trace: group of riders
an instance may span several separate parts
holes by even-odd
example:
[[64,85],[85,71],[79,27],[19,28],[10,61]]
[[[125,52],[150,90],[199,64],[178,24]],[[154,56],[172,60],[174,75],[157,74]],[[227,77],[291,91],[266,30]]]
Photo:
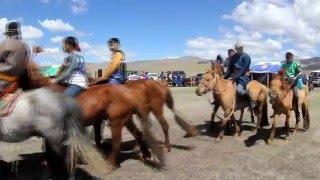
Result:
[[[112,53],[111,60],[107,67],[105,69],[102,76],[94,81],[89,83],[86,69],[85,60],[81,53],[81,49],[79,45],[79,41],[74,37],[70,36],[63,39],[62,44],[63,50],[67,55],[57,74],[56,78],[51,80],[52,83],[61,83],[68,86],[67,87],[64,92],[67,96],[74,97],[86,89],[91,85],[104,83],[119,84],[123,84],[126,80],[126,74],[125,55],[120,49],[120,40],[117,38],[111,38],[108,42],[108,47]],[[22,41],[21,24],[17,22],[11,22],[6,25],[4,34],[6,38],[0,45],[0,83],[1,105],[3,109],[12,99],[15,93],[19,88],[18,82],[20,77],[22,76],[26,69],[27,64],[31,60],[32,54],[30,49],[26,43]],[[37,51],[42,51],[42,48],[33,48]],[[40,52],[32,52],[36,54]]]
[[[112,52],[111,61],[105,69],[102,76],[90,83],[89,83],[87,75],[84,57],[81,54],[81,49],[78,40],[74,37],[69,36],[63,39],[62,45],[63,47],[63,51],[68,54],[58,72],[56,79],[52,79],[52,83],[62,83],[68,86],[67,87],[64,92],[67,96],[74,97],[86,89],[89,85],[93,85],[102,83],[119,84],[123,84],[126,80],[126,72],[125,55],[120,49],[120,40],[117,38],[111,38],[108,42],[109,50]],[[27,64],[31,56],[31,52],[27,44],[22,41],[21,25],[17,22],[9,22],[6,26],[4,34],[6,38],[0,45],[0,81],[1,105],[5,106],[6,102],[11,100],[12,97],[19,87],[16,83],[25,70]],[[250,56],[244,52],[244,45],[239,42],[235,44],[235,49],[229,49],[225,65],[228,69],[224,75],[225,79],[232,79],[237,85],[237,90],[238,94],[243,95],[247,94],[246,87],[250,80],[249,75],[251,60]],[[285,76],[294,85],[293,87],[295,100],[297,103],[298,97],[298,90],[303,88],[304,86],[300,77],[301,69],[298,62],[294,60],[294,55],[290,52],[286,52],[286,62],[282,65],[282,69],[279,73]],[[219,55],[216,63],[222,63],[222,59]]]
[[[244,45],[240,42],[235,43],[235,49],[228,49],[228,59],[227,57],[224,63],[222,57],[218,55],[215,62],[220,64],[227,69],[224,74],[224,78],[234,81],[237,85],[236,89],[238,94],[244,96],[248,94],[246,87],[250,80],[250,73],[251,59],[249,55],[244,52]],[[299,90],[304,89],[303,77],[301,76],[302,70],[298,61],[294,59],[294,54],[291,52],[286,52],[285,57],[286,61],[282,65],[280,70],[278,73],[286,79],[290,83],[293,90],[294,97],[293,100],[293,105],[297,105],[299,98]],[[255,102],[251,102],[252,109],[255,106]]]

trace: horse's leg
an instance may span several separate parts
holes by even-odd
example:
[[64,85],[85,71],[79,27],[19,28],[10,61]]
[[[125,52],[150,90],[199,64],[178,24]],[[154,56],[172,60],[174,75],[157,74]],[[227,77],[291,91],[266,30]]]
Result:
[[254,116],[254,108],[250,107],[251,123],[255,124],[253,123],[255,123]]
[[285,139],[288,140],[289,138],[289,134],[290,126],[289,121],[290,123],[290,111],[288,111],[286,115],[285,127],[285,131],[286,135],[285,133]]
[[210,123],[211,127],[215,124],[214,123],[215,117],[218,110],[220,106],[218,103],[215,103],[211,116],[211,125]]
[[239,124],[241,125],[243,121],[244,109],[243,107],[240,111]]
[[144,141],[142,132],[139,131],[139,130],[134,123],[132,118],[132,116],[126,124],[126,126],[129,131],[134,137],[138,143],[141,149],[143,156],[144,159],[151,158],[151,154],[149,150],[145,141]]
[[263,111],[262,113],[263,109],[263,104],[259,103],[257,107],[256,106],[257,110],[257,114],[256,112],[257,116],[257,122],[255,130],[255,134],[260,128],[261,130],[261,123],[262,115]]
[[102,140],[101,135],[101,125],[102,121],[100,120],[96,122],[95,122],[93,126],[94,126],[95,141],[96,145],[96,146],[100,148],[101,146],[101,138]]
[[271,132],[269,137],[267,141],[267,144],[270,145],[271,145],[272,142],[274,138],[276,129],[276,124],[278,120],[278,115],[274,115],[273,120],[272,127],[271,128]]
[[241,134],[241,130],[237,122],[236,123],[236,119],[233,114],[231,117],[231,119],[235,126],[235,135],[236,135],[240,136]]
[[112,151],[108,159],[113,165],[116,165],[116,160],[117,156],[119,153],[121,143],[122,139],[122,130],[124,122],[125,119],[122,118],[121,120],[120,118],[114,119],[110,118],[111,125],[112,143]]
[[304,130],[308,130],[310,126],[310,122],[309,111],[308,106],[306,102],[305,101],[302,105],[302,109],[303,119],[304,120],[303,125]]
[[296,123],[294,131],[298,131],[300,120],[300,113],[299,106],[298,102],[299,103],[297,99],[298,98],[294,96],[293,99],[294,97],[293,104],[294,110],[296,119]]
[[52,170],[51,174],[51,178],[54,179],[68,179],[68,173],[69,175],[67,168],[65,164],[64,157],[63,159],[61,155],[62,153],[66,154],[66,148],[61,148],[57,146],[59,145],[52,145],[47,141],[49,140],[45,140],[45,148],[46,146],[45,156],[49,166]]
[[169,136],[169,126],[166,120],[163,115],[163,110],[162,106],[158,106],[158,109],[153,108],[153,112],[161,126],[165,137],[164,145],[167,149],[169,153],[171,150],[171,148]]
[[219,138],[221,139],[223,138],[226,126],[226,123],[227,125],[229,119],[226,119],[230,114],[232,112],[230,108],[229,110],[226,110],[224,114],[224,119],[221,121],[220,126]]

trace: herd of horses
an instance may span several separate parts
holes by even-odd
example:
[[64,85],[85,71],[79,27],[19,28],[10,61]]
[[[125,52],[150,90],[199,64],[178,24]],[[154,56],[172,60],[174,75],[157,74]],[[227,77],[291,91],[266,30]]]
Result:
[[[98,177],[102,177],[111,172],[117,165],[117,157],[119,153],[122,139],[122,129],[126,127],[138,144],[145,160],[150,159],[153,154],[156,158],[160,167],[164,167],[165,163],[164,153],[162,148],[150,130],[151,122],[148,114],[153,113],[160,124],[164,135],[164,147],[169,151],[171,150],[169,134],[169,125],[164,116],[164,106],[168,107],[174,115],[176,123],[186,132],[186,137],[198,136],[197,128],[189,124],[174,107],[173,97],[167,84],[150,80],[129,81],[122,85],[113,85],[103,84],[91,86],[75,98],[75,102],[60,95],[66,87],[60,84],[53,84],[50,79],[42,75],[37,65],[31,61],[27,65],[26,79],[24,79],[25,89],[31,90],[20,97],[12,114],[7,117],[0,117],[0,141],[17,142],[33,136],[43,137],[45,141],[47,161],[52,170],[53,178],[61,179],[74,173],[76,164],[80,161],[89,166],[96,172]],[[215,101],[211,120],[213,121],[220,106],[223,110],[224,116],[221,121],[218,139],[222,139],[225,130],[228,125],[233,124],[236,130],[235,135],[241,135],[241,125],[244,109],[251,106],[245,98],[237,96],[235,85],[232,81],[223,79],[220,65],[216,65],[205,73],[196,90],[196,94],[200,96],[212,90]],[[288,123],[290,116],[290,111],[295,110],[292,105],[292,91],[280,76],[275,76],[272,81],[270,89],[256,81],[251,81],[247,87],[250,100],[257,103],[252,112],[257,118],[256,130],[268,125],[268,95],[274,111],[271,135],[266,143],[271,144],[274,137],[275,125],[280,114],[286,114]],[[101,128],[103,120],[107,120],[111,130],[112,151],[110,155],[106,158],[91,144],[84,127],[93,125],[94,129],[96,147],[101,147]],[[299,93],[301,97],[299,104],[302,109],[305,129],[309,128],[309,115],[307,101],[308,92],[307,88]],[[133,121],[133,115],[137,115],[142,128],[140,130]],[[234,114],[236,110],[241,110],[240,123],[237,123]],[[286,122],[286,136],[289,136],[289,124]],[[297,117],[297,130],[299,121]]]
[[[246,88],[248,96],[242,96],[237,94],[235,84],[232,80],[223,79],[223,69],[220,64],[214,64],[211,69],[205,73],[195,93],[200,96],[210,91],[212,91],[215,101],[213,102],[214,106],[211,121],[213,123],[219,107],[222,107],[224,114],[224,118],[220,118],[221,120],[218,136],[220,140],[223,138],[226,126],[230,121],[235,127],[235,135],[241,135],[239,124],[241,125],[244,111],[245,108],[249,108],[251,111],[252,122],[254,122],[254,114],[257,118],[257,124],[254,132],[256,132],[264,126],[269,126],[268,115],[268,98],[273,110],[271,132],[266,142],[270,145],[274,139],[276,127],[279,117],[282,114],[286,116],[285,131],[285,139],[288,139],[290,130],[289,123],[291,111],[295,111],[296,123],[294,131],[298,131],[299,127],[300,118],[299,114],[301,108],[302,111],[303,119],[303,129],[308,130],[310,126],[310,119],[308,105],[308,100],[309,90],[307,85],[304,89],[300,90],[298,95],[300,99],[295,107],[293,99],[294,97],[292,88],[293,84],[288,83],[284,77],[277,74],[273,75],[269,88],[255,80],[249,82]],[[233,113],[238,110],[241,110],[241,113],[239,123],[237,123]],[[253,108],[251,102],[254,102],[255,106]]]

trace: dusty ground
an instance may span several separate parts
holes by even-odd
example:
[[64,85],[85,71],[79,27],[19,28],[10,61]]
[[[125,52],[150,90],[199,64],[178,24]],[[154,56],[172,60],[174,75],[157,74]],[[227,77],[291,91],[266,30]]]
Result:
[[[170,125],[170,129],[171,141],[173,145],[172,151],[166,154],[167,165],[166,170],[157,171],[154,167],[148,165],[137,159],[135,154],[129,153],[125,151],[133,147],[130,136],[125,135],[125,142],[121,160],[121,167],[111,174],[108,179],[210,179],[314,179],[320,179],[320,122],[317,120],[320,115],[319,109],[320,105],[320,94],[314,91],[311,96],[311,129],[307,132],[301,132],[291,135],[290,140],[286,141],[279,136],[281,132],[281,128],[279,128],[278,138],[274,140],[273,146],[267,146],[263,140],[256,140],[257,138],[247,126],[254,126],[249,123],[244,124],[245,129],[241,137],[225,136],[221,143],[217,143],[211,133],[207,133],[208,126],[205,122],[209,120],[211,109],[205,97],[195,97],[193,88],[174,88],[172,90],[174,95],[176,107],[191,123],[198,126],[202,133],[202,135],[192,138],[183,138],[184,133],[174,122],[172,114],[166,111],[166,116]],[[19,153],[26,154],[29,152],[40,152],[41,148],[41,141],[34,139],[16,146],[0,143],[0,156],[15,159]],[[30,159],[37,159],[32,161],[22,161],[19,169],[20,179],[27,179],[27,177],[43,178],[46,171],[44,168],[39,168],[41,160],[41,155],[35,155]],[[158,125],[153,125],[154,130],[158,135],[158,139],[162,140],[162,135]],[[266,130],[261,133],[263,138],[268,131]],[[284,125],[283,118],[279,124],[279,127]],[[248,116],[245,116],[245,121],[249,120]],[[291,124],[293,128],[294,121],[292,119]],[[31,168],[38,168],[33,172]],[[27,165],[30,170],[25,170]]]

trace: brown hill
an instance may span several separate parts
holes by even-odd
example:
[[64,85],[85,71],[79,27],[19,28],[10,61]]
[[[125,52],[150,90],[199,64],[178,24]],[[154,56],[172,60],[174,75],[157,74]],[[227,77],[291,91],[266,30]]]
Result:
[[[182,70],[186,72],[188,74],[195,74],[200,72],[204,72],[209,66],[208,60],[196,57],[182,57],[180,58],[174,58],[155,60],[150,60],[138,61],[128,62],[128,70],[133,70],[151,72],[159,73],[162,71],[169,71]],[[88,63],[87,66],[88,71],[93,74],[98,69],[104,68],[106,64],[107,63]]]

